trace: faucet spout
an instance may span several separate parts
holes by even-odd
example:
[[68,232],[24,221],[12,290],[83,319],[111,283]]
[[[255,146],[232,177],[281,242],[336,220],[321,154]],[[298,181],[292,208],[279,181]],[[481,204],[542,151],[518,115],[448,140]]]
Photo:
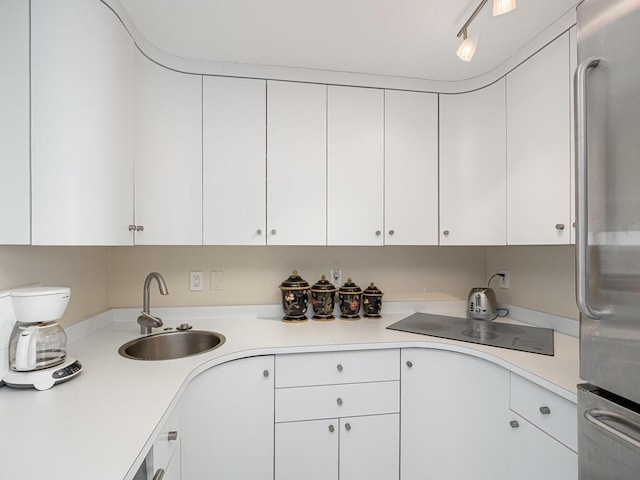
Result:
[[163,295],[168,295],[168,289],[162,275],[157,272],[153,272],[148,274],[145,280],[143,288],[143,308],[141,314],[138,318],[137,321],[140,325],[141,334],[150,334],[153,328],[161,327],[163,323],[160,317],[153,316],[150,312],[150,287],[151,281],[155,279],[158,285],[160,293]]

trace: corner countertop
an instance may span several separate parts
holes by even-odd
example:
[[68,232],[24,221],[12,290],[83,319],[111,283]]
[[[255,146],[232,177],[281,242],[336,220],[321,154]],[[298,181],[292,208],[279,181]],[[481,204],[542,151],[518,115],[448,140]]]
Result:
[[[464,302],[447,301],[400,305],[386,309],[382,319],[364,319],[357,321],[306,322],[299,324],[281,323],[277,305],[265,309],[244,307],[174,308],[153,310],[164,318],[166,327],[174,327],[187,320],[195,329],[212,330],[223,334],[227,340],[221,347],[211,352],[182,359],[163,361],[138,361],[122,358],[117,352],[118,346],[140,335],[135,320],[138,310],[126,309],[110,311],[71,330],[68,353],[83,363],[83,373],[70,381],[43,392],[0,387],[0,424],[5,434],[0,441],[3,477],[29,480],[39,478],[56,479],[83,478],[111,480],[130,479],[150,448],[155,437],[190,380],[201,372],[220,363],[255,355],[365,349],[416,347],[445,349],[484,358],[527,378],[572,401],[576,402],[576,385],[580,382],[578,370],[578,338],[554,332],[555,356],[546,356],[390,330],[387,326],[417,311],[464,317]],[[509,318],[496,321],[518,322]]]

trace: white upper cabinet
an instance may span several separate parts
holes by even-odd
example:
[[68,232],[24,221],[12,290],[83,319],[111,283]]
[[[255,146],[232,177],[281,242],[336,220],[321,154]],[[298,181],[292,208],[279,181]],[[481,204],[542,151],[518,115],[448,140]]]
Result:
[[440,245],[504,245],[506,241],[506,134],[505,79],[501,80],[487,87],[470,93],[440,96]]
[[384,161],[385,207],[385,245],[438,245],[438,99],[436,94],[399,91],[385,91],[385,157]]
[[203,242],[208,245],[265,245],[266,221],[266,81],[260,80],[204,76],[203,81]]
[[575,163],[575,144],[574,140],[575,130],[575,104],[573,75],[577,68],[578,59],[577,56],[577,27],[574,26],[569,32],[569,43],[570,47],[569,60],[569,70],[571,77],[570,85],[571,91],[570,95],[571,101],[571,106],[570,110],[571,114],[571,140],[570,144],[571,152],[571,165],[570,172],[571,176],[570,185],[570,210],[571,214],[570,243],[575,244],[575,237],[576,233],[575,224]]
[[157,65],[139,53],[136,57],[135,112],[135,206],[134,224],[145,228],[135,233],[135,243],[149,245],[193,245],[202,244],[202,76],[182,74]]
[[267,88],[267,243],[271,245],[326,245],[326,195],[327,85],[269,81]]
[[0,244],[30,244],[30,193],[29,132],[30,126],[29,105],[29,2],[21,0],[0,0],[0,61],[2,65],[2,73],[0,79]]
[[569,244],[571,235],[571,109],[571,85],[569,36],[567,32],[507,75],[507,244]]
[[383,245],[384,178],[384,90],[363,88],[328,86],[328,143],[327,236],[329,245]]
[[127,32],[116,16],[103,3],[83,0],[31,0],[32,25],[31,38],[32,155],[32,244],[67,245],[129,245],[133,238],[128,228],[133,219],[133,168],[134,78],[135,48]]

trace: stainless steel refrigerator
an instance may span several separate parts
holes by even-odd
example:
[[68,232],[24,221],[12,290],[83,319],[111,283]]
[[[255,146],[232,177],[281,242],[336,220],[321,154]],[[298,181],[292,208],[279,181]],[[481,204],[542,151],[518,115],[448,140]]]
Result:
[[579,480],[640,480],[640,0],[584,0],[577,7],[578,29],[578,68],[576,72],[576,180],[577,196],[576,289],[581,318],[580,335],[580,376],[589,383],[578,387]]

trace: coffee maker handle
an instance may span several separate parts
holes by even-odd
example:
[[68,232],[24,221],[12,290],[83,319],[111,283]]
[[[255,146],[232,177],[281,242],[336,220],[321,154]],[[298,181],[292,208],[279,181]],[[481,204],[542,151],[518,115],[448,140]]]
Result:
[[33,370],[36,365],[36,341],[37,337],[36,333],[36,327],[28,327],[20,332],[16,348],[15,367],[16,371],[26,371]]

